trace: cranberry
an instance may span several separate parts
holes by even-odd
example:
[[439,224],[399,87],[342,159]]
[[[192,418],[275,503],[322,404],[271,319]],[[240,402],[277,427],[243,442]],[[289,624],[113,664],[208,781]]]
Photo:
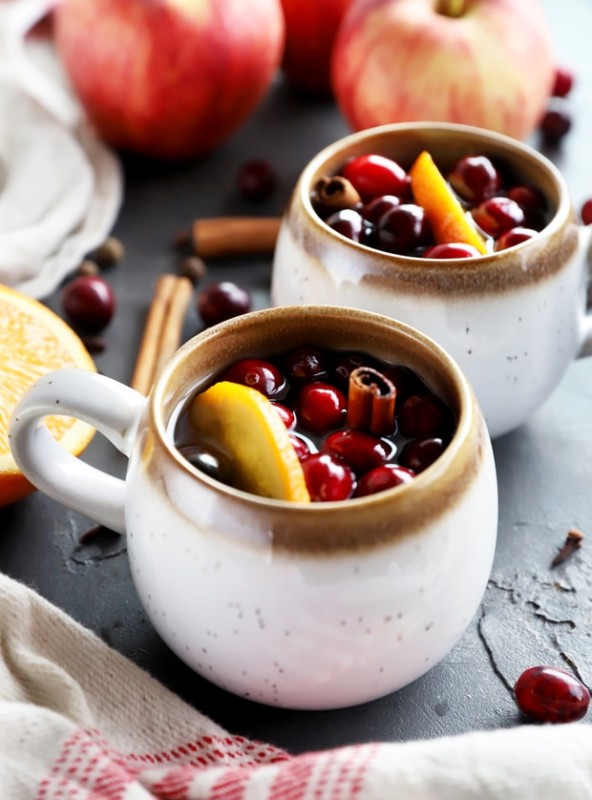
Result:
[[573,87],[574,81],[574,75],[572,71],[565,66],[558,65],[555,69],[554,82],[551,93],[554,97],[566,97],[570,92]]
[[549,145],[555,145],[559,143],[571,128],[572,122],[571,112],[567,101],[562,98],[556,97],[550,99],[546,110],[543,116],[540,124],[540,128],[544,141]]
[[273,402],[273,405],[285,426],[288,430],[292,429],[295,425],[296,421],[296,417],[294,411],[283,405],[277,402]]
[[203,448],[196,444],[188,444],[179,448],[179,452],[192,466],[213,478],[222,482],[227,483],[231,481],[233,472],[231,462],[222,455]]
[[98,275],[85,275],[76,277],[66,284],[62,297],[63,310],[72,322],[89,331],[96,332],[104,328],[112,319],[116,306],[115,294],[110,284]]
[[251,298],[249,292],[226,280],[225,282],[214,283],[200,292],[197,299],[197,309],[205,325],[210,326],[245,313],[251,310]]
[[500,174],[490,159],[486,156],[479,155],[465,157],[459,160],[448,176],[448,180],[455,192],[464,200],[471,203],[480,203],[494,196],[500,189],[502,185]]
[[413,395],[421,395],[429,392],[425,384],[415,371],[408,367],[400,365],[394,366],[385,366],[380,371],[394,384],[397,394],[397,403],[400,407],[407,398]]
[[318,379],[326,373],[325,358],[323,351],[319,348],[308,346],[301,346],[291,351],[286,358],[285,363],[286,373],[291,380],[296,382],[306,380]]
[[349,465],[357,475],[362,475],[370,470],[383,464],[395,454],[395,447],[391,442],[368,433],[346,429],[334,432],[327,436],[322,446],[323,451],[339,457]]
[[280,394],[285,385],[285,380],[282,374],[274,364],[265,360],[256,358],[247,358],[236,362],[222,372],[219,379],[248,386],[257,390],[270,399]]
[[361,353],[349,352],[344,354],[340,354],[332,370],[332,377],[335,382],[345,389],[347,389],[351,372],[355,369],[361,366],[372,366],[373,360]]
[[423,208],[414,204],[403,204],[389,211],[381,217],[376,231],[377,243],[380,248],[389,252],[400,254],[408,254],[429,243],[431,236],[431,229]]
[[540,190],[533,186],[520,184],[512,187],[507,191],[506,195],[520,205],[524,209],[532,209],[530,208],[546,210],[546,201],[544,196]]
[[374,469],[364,475],[360,480],[354,492],[354,497],[361,497],[374,494],[412,481],[414,477],[414,473],[407,468],[399,465],[391,464],[385,464]]
[[367,225],[359,212],[354,209],[348,208],[336,212],[327,218],[326,222],[329,227],[344,236],[356,242],[364,242],[367,232]]
[[485,201],[471,211],[474,220],[485,233],[495,238],[511,228],[522,225],[525,220],[525,215],[523,209],[514,201],[506,197],[495,197]]
[[239,191],[245,199],[255,201],[261,201],[266,199],[273,191],[277,184],[277,173],[268,161],[261,159],[256,159],[245,162],[240,168],[237,175],[237,183]]
[[402,434],[408,438],[425,437],[440,437],[448,430],[448,422],[447,409],[441,400],[431,393],[424,395],[413,395],[406,400],[400,410],[398,417],[399,426]]
[[442,243],[426,249],[423,255],[425,258],[446,259],[471,258],[481,256],[480,252],[473,246],[463,243]]
[[375,198],[364,205],[360,212],[363,218],[367,221],[374,224],[378,223],[379,219],[388,211],[398,206],[401,202],[400,198],[394,195],[382,195]]
[[507,231],[499,237],[495,244],[495,250],[498,251],[503,250],[529,240],[533,238],[537,235],[537,231],[529,228],[518,226]]
[[304,386],[299,393],[296,406],[296,410],[301,426],[314,433],[321,434],[340,426],[346,413],[347,403],[345,396],[339,389],[329,384],[320,381],[316,381]]
[[401,452],[399,459],[400,464],[410,469],[415,473],[420,473],[429,466],[441,455],[445,448],[442,438],[419,438],[411,440],[405,444]]
[[408,190],[409,178],[404,169],[396,162],[384,156],[375,154],[368,154],[355,157],[346,162],[341,171],[341,175],[350,181],[364,201],[383,195],[395,195],[399,197],[405,196]]
[[301,461],[313,452],[313,446],[311,442],[298,434],[290,432],[289,438],[296,452],[298,459]]
[[336,501],[345,500],[352,496],[355,485],[355,475],[349,466],[340,460],[326,453],[316,453],[304,458],[301,462],[307,487],[312,501]]
[[515,683],[514,690],[517,705],[524,714],[537,721],[553,723],[572,722],[580,719],[586,714],[590,699],[590,693],[587,687],[568,671],[550,666],[537,666],[525,670]]
[[592,198],[584,202],[581,209],[581,216],[582,222],[586,225],[592,224]]

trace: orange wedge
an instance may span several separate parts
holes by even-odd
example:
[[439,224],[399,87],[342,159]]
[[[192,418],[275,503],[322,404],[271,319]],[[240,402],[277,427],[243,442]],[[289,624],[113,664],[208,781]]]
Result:
[[190,410],[190,417],[193,428],[199,437],[209,441],[228,455],[233,467],[233,481],[237,488],[265,497],[307,503],[310,499],[301,465],[290,441],[287,429],[270,401],[258,391],[250,387],[222,380],[194,398]]
[[[0,508],[25,496],[34,488],[19,471],[10,453],[8,441],[8,426],[13,409],[35,380],[47,372],[67,366],[72,366],[95,370],[95,366],[83,343],[70,327],[58,316],[44,305],[13,289],[0,285]],[[46,419],[46,424],[54,436],[73,454],[78,455],[92,438],[94,431],[88,424],[63,416],[51,416]]]
[[409,171],[412,193],[417,204],[423,207],[430,223],[437,243],[464,243],[472,245],[482,254],[487,254],[484,240],[468,219],[463,208],[427,151],[423,151],[417,158]]

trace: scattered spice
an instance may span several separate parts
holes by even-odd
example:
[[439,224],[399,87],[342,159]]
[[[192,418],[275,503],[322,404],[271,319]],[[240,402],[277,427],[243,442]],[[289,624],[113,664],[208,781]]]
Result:
[[123,243],[116,237],[110,235],[92,254],[92,259],[102,268],[107,268],[116,264],[122,260],[125,254],[125,249]]
[[100,273],[100,269],[97,263],[90,259],[84,259],[79,266],[75,272],[79,275],[97,275]]
[[376,435],[380,436],[392,434],[395,426],[395,418],[396,388],[392,382],[376,369],[369,367],[362,366],[355,369],[350,373],[348,393],[348,424],[352,429],[367,430]]
[[207,272],[207,268],[205,262],[198,256],[187,256],[182,259],[179,265],[179,274],[190,279],[194,287],[203,280]]
[[192,244],[192,237],[190,231],[185,229],[177,231],[173,238],[173,248],[178,251],[182,253],[186,253],[190,251]]
[[195,254],[203,258],[251,255],[263,255],[273,253],[281,222],[281,218],[269,217],[222,217],[198,219],[192,224],[192,239]]
[[89,353],[94,354],[102,353],[106,348],[106,340],[100,336],[88,334],[84,334],[80,336],[83,343]]
[[581,547],[585,535],[580,530],[573,528],[568,531],[565,541],[563,545],[555,556],[551,563],[552,568],[557,566],[562,563]]

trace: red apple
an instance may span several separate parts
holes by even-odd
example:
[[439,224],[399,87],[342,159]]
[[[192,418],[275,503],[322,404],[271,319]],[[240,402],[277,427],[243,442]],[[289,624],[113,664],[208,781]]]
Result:
[[224,140],[248,117],[267,90],[279,66],[283,49],[284,24],[280,0],[155,0],[62,0],[55,12],[56,43],[70,81],[98,134],[113,147],[163,158],[187,158],[203,154]]
[[286,77],[293,87],[308,94],[322,96],[331,94],[330,66],[332,49],[339,23],[353,0],[281,0],[286,24],[286,39],[282,67]]
[[554,81],[554,62],[548,25],[539,0],[356,0],[343,19],[335,42],[332,59],[332,77],[334,92],[343,114],[353,128],[357,130],[387,123],[423,120],[457,122],[491,129],[519,138],[527,137],[539,123]]

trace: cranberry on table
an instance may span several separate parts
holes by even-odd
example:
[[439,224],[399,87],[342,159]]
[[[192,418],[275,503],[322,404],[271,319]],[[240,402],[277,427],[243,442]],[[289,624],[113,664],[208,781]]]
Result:
[[502,187],[502,182],[500,174],[490,159],[485,156],[476,155],[465,157],[459,160],[448,176],[448,181],[458,196],[467,202],[474,203],[479,203],[494,196]]
[[557,65],[555,69],[554,82],[552,87],[551,94],[556,97],[566,97],[571,91],[575,80],[573,71],[569,68],[563,65]]
[[219,380],[228,381],[248,386],[258,390],[268,398],[272,398],[281,393],[285,385],[285,378],[277,367],[272,363],[266,360],[257,358],[248,358],[237,361],[220,374]]
[[582,222],[586,225],[592,224],[592,198],[583,203],[581,210],[581,216]]
[[277,173],[270,163],[264,159],[254,159],[244,163],[240,168],[237,175],[237,183],[239,191],[245,199],[253,201],[263,201],[272,193],[277,184]]
[[319,381],[315,381],[304,386],[299,393],[296,405],[296,414],[301,425],[306,429],[317,434],[325,433],[340,426],[345,418],[347,403],[345,395],[337,388],[327,383]]
[[529,228],[518,226],[519,227],[512,228],[501,235],[497,240],[494,247],[495,251],[503,250],[529,240],[533,238],[537,235],[537,231]]
[[549,100],[547,109],[544,114],[540,124],[540,128],[544,141],[550,145],[555,145],[559,143],[571,129],[572,123],[572,119],[571,110],[568,103],[564,98],[558,97],[554,97]]
[[471,213],[476,223],[485,233],[495,238],[511,228],[522,225],[525,220],[525,215],[523,209],[513,200],[507,197],[499,196],[485,201],[473,209]]
[[225,281],[212,284],[200,292],[197,299],[197,309],[204,323],[208,327],[248,312],[251,308],[251,298],[250,293],[231,282]]
[[425,437],[411,440],[405,444],[398,459],[400,464],[416,473],[420,473],[433,463],[443,452],[445,448],[444,442],[441,438]]
[[385,464],[374,469],[366,473],[359,481],[354,493],[354,497],[361,497],[371,495],[404,484],[412,482],[415,475],[410,469],[396,464]]
[[349,208],[338,211],[327,218],[326,224],[334,230],[344,236],[358,243],[363,243],[366,237],[368,228],[363,218],[359,212],[354,209]]
[[325,356],[323,352],[320,348],[309,346],[300,346],[291,351],[286,357],[284,366],[289,379],[297,382],[299,381],[317,379],[326,373]]
[[406,400],[399,412],[399,426],[402,434],[410,438],[423,437],[441,437],[448,429],[448,419],[447,410],[441,400],[434,395],[413,395]]
[[427,248],[423,254],[424,258],[447,259],[469,258],[478,257],[482,254],[476,248],[471,245],[463,243],[443,243]]
[[404,169],[396,162],[384,156],[376,154],[368,154],[355,157],[347,161],[341,169],[341,175],[351,182],[364,201],[383,195],[395,195],[399,197],[405,197],[409,190],[409,178]]
[[397,254],[410,254],[431,241],[431,229],[423,208],[415,204],[408,203],[400,205],[385,213],[380,219],[376,231],[376,240],[379,247],[386,251]]
[[387,462],[395,454],[395,447],[390,441],[362,431],[344,429],[332,433],[327,436],[322,445],[322,450],[340,458],[347,463],[358,476]]
[[590,693],[587,687],[572,674],[566,670],[550,666],[535,666],[524,671],[515,683],[514,689],[516,702],[520,710],[527,716],[536,721],[551,723],[566,723],[576,721],[584,717],[588,709],[590,698]]
[[316,453],[304,458],[301,462],[307,487],[312,501],[325,502],[345,500],[351,497],[356,483],[355,475],[349,466],[342,461],[326,453]]
[[84,275],[75,278],[67,283],[62,294],[62,307],[67,317],[74,323],[90,332],[98,332],[108,325],[112,318],[115,311],[116,303],[115,294],[110,284],[98,275]]

